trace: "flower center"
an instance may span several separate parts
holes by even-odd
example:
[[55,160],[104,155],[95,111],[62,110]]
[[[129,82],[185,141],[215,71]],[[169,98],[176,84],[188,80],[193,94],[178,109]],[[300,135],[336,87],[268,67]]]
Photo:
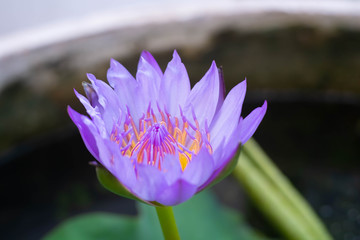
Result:
[[167,130],[164,122],[160,123],[156,123],[147,130],[146,132],[131,151],[130,156],[136,156],[137,162],[141,163],[145,161],[148,165],[155,165],[161,168],[161,163],[165,156],[165,154],[175,154],[176,152],[177,142],[170,134]]
[[212,150],[210,143],[210,135],[206,127],[202,132],[194,113],[193,114],[195,125],[191,124],[181,113],[181,118],[171,116],[168,113],[161,111],[159,107],[156,115],[149,105],[147,112],[139,120],[137,126],[128,110],[123,126],[116,125],[113,130],[110,139],[119,144],[121,153],[139,163],[144,163],[155,166],[161,170],[162,162],[167,154],[178,155],[182,170],[184,170],[194,154],[196,155],[204,144],[211,154]]

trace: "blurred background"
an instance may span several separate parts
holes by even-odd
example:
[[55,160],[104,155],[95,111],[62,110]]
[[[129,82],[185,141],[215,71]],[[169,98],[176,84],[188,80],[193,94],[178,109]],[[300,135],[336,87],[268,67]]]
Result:
[[[246,116],[254,107],[261,105],[265,98],[268,102],[268,112],[254,137],[318,213],[335,239],[360,240],[360,5],[360,1],[244,1],[240,0],[183,2],[158,0],[146,1],[107,0],[103,1],[71,1],[15,0],[0,2],[0,182],[1,186],[0,211],[0,239],[38,239],[62,221],[76,214],[93,211],[105,211],[129,214],[137,213],[133,201],[118,197],[104,190],[97,181],[93,167],[87,164],[93,159],[86,149],[77,130],[65,111],[67,105],[84,112],[73,93],[73,87],[82,92],[81,82],[86,80],[86,73],[90,72],[105,81],[110,58],[118,60],[134,74],[141,51],[148,50],[155,56],[164,71],[176,48],[187,68],[192,85],[201,79],[213,60],[223,67],[227,91],[247,77],[248,89],[242,116]],[[252,226],[270,237],[279,238],[278,234],[256,209],[235,181],[230,177],[214,188],[222,202],[241,211]]]

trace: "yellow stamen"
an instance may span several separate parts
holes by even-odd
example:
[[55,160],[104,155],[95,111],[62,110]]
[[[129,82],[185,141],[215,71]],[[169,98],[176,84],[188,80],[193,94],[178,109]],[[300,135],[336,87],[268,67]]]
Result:
[[[121,153],[122,155],[130,157],[135,156],[136,162],[142,164],[145,160],[147,164],[158,167],[161,171],[162,162],[167,154],[178,154],[179,161],[182,169],[184,171],[194,155],[198,154],[204,143],[210,154],[213,152],[210,142],[210,134],[206,132],[206,139],[204,140],[200,131],[199,122],[194,118],[196,129],[193,127],[190,128],[189,122],[183,118],[174,117],[172,122],[170,115],[159,110],[161,120],[159,123],[157,117],[151,109],[149,108],[144,117],[140,119],[137,127],[133,119],[128,112],[127,121],[123,125],[123,131],[122,131],[116,127],[110,136],[110,140],[117,143],[122,148]],[[180,121],[182,121],[182,129],[180,129]],[[129,132],[126,134],[122,134],[125,132]]]

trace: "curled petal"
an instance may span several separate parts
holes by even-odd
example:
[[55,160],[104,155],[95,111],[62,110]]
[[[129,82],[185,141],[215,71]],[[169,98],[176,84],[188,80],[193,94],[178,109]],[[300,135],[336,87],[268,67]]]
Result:
[[248,139],[250,139],[255,132],[257,128],[261,122],[266,112],[267,108],[267,102],[266,100],[262,106],[263,107],[259,107],[253,110],[240,124],[241,128],[240,129],[240,140],[241,144],[245,144]]
[[91,115],[92,119],[95,115],[96,116],[100,114],[98,107],[93,107],[87,98],[80,94],[74,89],[75,94],[80,101],[82,103],[86,110],[90,117]]
[[115,93],[111,87],[104,82],[100,80],[96,79],[96,77],[92,74],[87,74],[88,78],[91,82],[93,88],[96,93],[98,102],[99,103],[94,105],[100,105],[103,109],[107,108],[105,109],[111,108],[112,111],[117,112],[119,111],[114,111],[114,109],[118,107],[120,104],[118,97]]

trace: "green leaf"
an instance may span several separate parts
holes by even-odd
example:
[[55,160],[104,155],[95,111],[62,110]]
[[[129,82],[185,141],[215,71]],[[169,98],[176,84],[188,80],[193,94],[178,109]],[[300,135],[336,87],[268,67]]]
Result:
[[231,210],[221,205],[209,191],[205,191],[184,204],[178,206],[173,208],[174,210],[175,217],[177,221],[182,239],[220,239],[224,240],[231,239],[253,240],[258,239],[262,239],[245,223],[240,214],[234,210]]
[[90,213],[74,217],[64,222],[44,237],[44,240],[93,240],[102,239],[106,240],[119,239],[136,239],[136,235],[137,219],[129,217],[106,213]]
[[[61,224],[46,236],[44,240],[56,240],[65,239],[70,240],[74,239],[78,240],[85,239],[90,240],[101,239],[105,240],[132,239],[139,239],[154,240],[163,239],[159,222],[157,218],[155,207],[140,203],[138,206],[139,214],[137,217],[131,217],[106,213],[97,213],[87,214],[73,218]],[[182,239],[194,239],[198,240],[219,239],[228,239],[257,240],[262,239],[250,228],[244,222],[239,213],[230,210],[220,205],[219,203],[209,191],[206,191],[197,195],[190,200],[178,206],[173,207],[175,216],[180,233]]]

